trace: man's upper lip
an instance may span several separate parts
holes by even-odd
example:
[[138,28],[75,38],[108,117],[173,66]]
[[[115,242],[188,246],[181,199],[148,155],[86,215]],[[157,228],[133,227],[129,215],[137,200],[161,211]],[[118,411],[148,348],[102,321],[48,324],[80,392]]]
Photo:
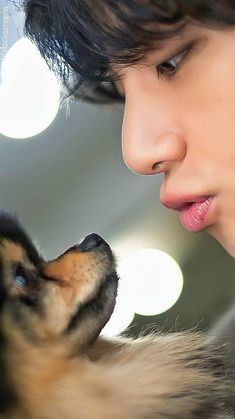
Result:
[[202,196],[193,196],[173,197],[165,197],[161,199],[161,203],[166,207],[172,209],[179,210],[179,211],[184,207],[191,204],[196,203],[204,202],[205,200],[209,198],[210,195],[204,195]]

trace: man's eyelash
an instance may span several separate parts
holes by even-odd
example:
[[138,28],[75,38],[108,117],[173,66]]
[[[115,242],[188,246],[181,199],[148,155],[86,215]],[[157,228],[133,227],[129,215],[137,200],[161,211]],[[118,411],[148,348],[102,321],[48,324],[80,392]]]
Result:
[[185,54],[181,53],[165,61],[157,66],[157,70],[158,78],[161,79],[166,80],[170,80],[176,73],[180,65],[181,64]]
[[181,66],[183,62],[192,50],[194,46],[195,43],[192,43],[192,44],[174,56],[157,65],[156,69],[157,71],[158,78],[165,81],[171,81]]

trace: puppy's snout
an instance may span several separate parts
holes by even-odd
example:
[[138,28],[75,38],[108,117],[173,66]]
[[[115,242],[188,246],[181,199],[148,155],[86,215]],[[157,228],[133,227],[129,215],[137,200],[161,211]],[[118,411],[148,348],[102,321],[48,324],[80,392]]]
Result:
[[101,245],[109,246],[107,244],[102,237],[101,238],[98,234],[92,233],[85,237],[85,238],[81,244],[79,245],[80,249],[82,252],[86,252],[93,251]]

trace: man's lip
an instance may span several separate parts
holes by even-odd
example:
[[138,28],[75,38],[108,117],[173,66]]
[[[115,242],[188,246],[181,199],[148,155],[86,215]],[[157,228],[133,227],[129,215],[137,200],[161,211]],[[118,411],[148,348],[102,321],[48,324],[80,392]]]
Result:
[[181,211],[184,207],[194,203],[199,203],[203,202],[209,198],[211,197],[211,195],[207,195],[197,196],[187,195],[189,196],[177,197],[166,197],[162,199],[161,198],[161,203],[167,208],[176,210]]

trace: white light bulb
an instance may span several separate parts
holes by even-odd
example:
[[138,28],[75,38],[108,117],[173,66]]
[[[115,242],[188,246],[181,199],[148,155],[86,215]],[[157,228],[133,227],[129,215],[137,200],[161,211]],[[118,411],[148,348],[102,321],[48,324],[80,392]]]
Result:
[[183,277],[181,269],[175,260],[169,255],[159,250],[153,249],[141,249],[124,258],[119,267],[119,274],[128,285],[129,291],[128,290],[130,304],[135,312],[142,315],[156,315],[164,312],[171,308],[177,301],[181,293],[183,286]]
[[6,136],[14,138],[29,138],[39,133],[47,128],[54,119],[58,111],[60,103],[60,90],[59,85],[55,77],[49,70],[47,65],[34,45],[27,38],[20,38],[10,49],[3,60],[2,67],[2,84],[0,87],[0,133]]

